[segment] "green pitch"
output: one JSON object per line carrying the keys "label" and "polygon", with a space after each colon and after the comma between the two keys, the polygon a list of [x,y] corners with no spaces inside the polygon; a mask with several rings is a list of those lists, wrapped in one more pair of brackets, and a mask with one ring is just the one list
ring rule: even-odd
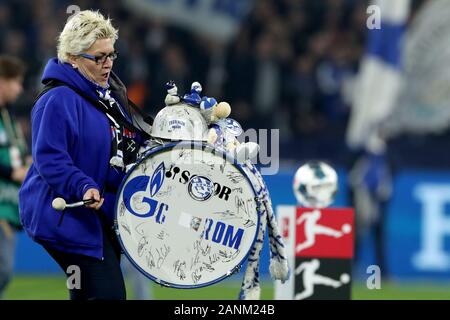
{"label": "green pitch", "polygon": [[[450,286],[435,284],[413,283],[403,284],[390,282],[382,284],[381,290],[370,290],[365,287],[363,283],[355,283],[353,286],[353,299],[363,299],[367,300],[378,299],[423,299],[450,300]],[[68,294],[65,285],[65,279],[57,276],[34,276],[16,275],[5,293],[4,299],[25,300],[55,300],[68,299]],[[230,279],[211,286],[199,289],[189,290],[184,290],[172,289],[150,284],[151,289],[154,299],[163,300],[175,300],[179,299],[188,300],[213,300],[217,299],[230,300],[236,300],[239,293],[240,280]],[[262,299],[267,300],[273,299],[274,293],[273,284],[269,281],[262,281],[261,295]],[[127,282],[127,293],[129,299],[133,299],[133,290]]]}
{"label": "green pitch", "polygon": [[[24,300],[34,299],[45,300],[49,299],[54,300],[68,299],[68,293],[65,284],[65,278],[54,276],[16,276],[10,284],[3,299]],[[149,280],[149,284],[153,298],[159,300],[222,300],[236,300],[238,296],[240,288],[240,282],[236,280],[226,280],[215,285],[197,289],[190,290],[184,289],[172,289],[156,285]],[[270,283],[262,283],[261,288],[261,297],[268,300],[273,298],[273,285]],[[133,291],[131,286],[127,281],[126,285],[128,299],[134,299]]]}

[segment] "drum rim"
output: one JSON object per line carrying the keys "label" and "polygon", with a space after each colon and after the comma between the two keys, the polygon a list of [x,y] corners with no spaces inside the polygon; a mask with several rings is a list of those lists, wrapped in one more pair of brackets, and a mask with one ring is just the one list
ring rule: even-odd
{"label": "drum rim", "polygon": [[[255,236],[248,251],[239,263],[234,267],[223,275],[216,279],[199,285],[182,285],[170,283],[151,275],[140,267],[130,256],[126,250],[119,232],[118,218],[117,216],[118,212],[119,198],[117,195],[115,202],[114,209],[114,232],[115,232],[123,253],[133,266],[139,270],[142,274],[151,280],[160,285],[171,288],[184,289],[194,289],[209,286],[217,283],[229,277],[240,270],[250,254],[258,238],[261,218],[261,212],[258,206],[256,206],[257,220]],[[227,157],[226,153],[220,149],[215,148],[205,142],[193,141],[181,141],[177,142],[173,142],[153,148],[145,152],[141,157],[128,171],[120,183],[118,190],[118,195],[122,192],[125,182],[138,165],[151,154],[155,154],[167,149],[172,149],[176,146],[184,145],[189,146],[192,148],[200,147],[200,150],[208,149],[208,152],[216,152],[223,157]],[[255,196],[254,199],[256,201],[258,193],[247,174],[242,167],[242,165],[235,161],[230,161],[232,165],[236,167],[246,178]]]}

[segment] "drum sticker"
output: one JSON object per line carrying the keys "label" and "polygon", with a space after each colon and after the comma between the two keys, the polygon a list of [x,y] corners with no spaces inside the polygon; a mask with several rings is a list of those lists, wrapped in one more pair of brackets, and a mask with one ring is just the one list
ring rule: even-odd
{"label": "drum sticker", "polygon": [[205,201],[207,200],[213,195],[214,191],[214,185],[211,181],[211,180],[203,176],[195,176],[190,179],[188,186],[188,190],[189,194],[194,200],[201,201]]}
{"label": "drum sticker", "polygon": [[178,222],[179,225],[183,227],[188,228],[190,227],[190,224],[192,217],[190,214],[183,212],[181,212],[180,215]]}
{"label": "drum sticker", "polygon": [[191,221],[190,227],[195,231],[199,231],[198,230],[201,224],[202,219],[198,217],[193,217]]}
{"label": "drum sticker", "polygon": [[178,222],[179,225],[188,229],[191,229],[197,232],[201,224],[202,219],[198,217],[195,217],[185,212],[181,212]]}

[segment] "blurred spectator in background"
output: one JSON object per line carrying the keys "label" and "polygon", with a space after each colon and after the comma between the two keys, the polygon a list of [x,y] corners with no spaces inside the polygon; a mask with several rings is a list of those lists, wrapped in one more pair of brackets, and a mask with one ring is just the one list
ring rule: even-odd
{"label": "blurred spectator in background", "polygon": [[26,156],[27,154],[27,146],[22,134],[19,126],[8,110],[22,92],[22,84],[25,71],[25,66],[23,62],[13,56],[0,55],[0,299],[4,291],[12,276],[14,262],[15,250],[16,231],[20,229],[20,223],[18,209],[18,193],[19,187],[24,179],[27,172]]}
{"label": "blurred spectator in background", "polygon": [[[448,100],[440,104],[439,92],[433,84],[433,79],[439,79],[438,70],[446,70],[438,59],[442,58],[444,50],[437,48],[438,54],[429,53],[437,68],[431,72],[431,64],[425,56],[430,52],[428,48],[423,52],[425,47],[436,48],[437,44],[432,42],[432,37],[426,35],[424,41],[428,46],[421,46],[408,54],[407,47],[411,48],[411,35],[419,32],[416,27],[409,25],[421,1],[408,0],[402,1],[392,1],[386,0],[378,2],[380,13],[383,18],[381,28],[371,28],[367,33],[366,53],[360,62],[359,74],[356,78],[355,91],[350,98],[352,106],[347,135],[347,142],[354,155],[354,165],[349,174],[352,201],[356,212],[356,259],[362,253],[359,244],[372,238],[374,250],[373,263],[381,268],[383,277],[388,278],[390,271],[387,267],[386,219],[388,205],[391,199],[397,169],[404,169],[408,167],[425,168],[424,164],[417,160],[421,158],[436,159],[430,155],[430,150],[434,149],[432,145],[417,147],[418,136],[414,136],[414,150],[401,149],[408,145],[408,139],[401,137],[401,143],[392,144],[392,127],[398,132],[410,130],[413,123],[408,115],[412,115],[434,129],[432,113],[425,109],[418,113],[415,105],[428,106],[433,105],[448,106]],[[342,47],[342,52],[337,51],[334,57],[336,70],[343,77],[352,72],[352,67],[342,63],[343,54],[352,57],[343,61],[355,60],[356,55]],[[429,96],[432,91],[433,103],[423,103],[420,98],[420,89],[426,93],[421,96]],[[440,150],[439,162],[444,163],[444,145]],[[431,35],[444,28],[440,25],[434,30],[428,26]],[[448,4],[435,0],[444,7],[448,9]],[[414,63],[408,55],[417,57]],[[446,98],[449,90],[443,90]],[[400,155],[402,159],[398,161],[394,160]],[[417,85],[417,81],[423,81],[422,85]],[[355,19],[361,20],[357,15],[353,15]],[[436,118],[443,119],[442,113]],[[434,21],[435,15],[429,20]],[[427,78],[427,73],[432,76]]]}
{"label": "blurred spectator in background", "polygon": [[286,98],[291,109],[291,115],[290,120],[294,135],[298,137],[302,137],[311,133],[320,128],[320,122],[315,113],[315,106],[317,98],[318,90],[314,72],[315,62],[313,54],[304,54],[306,55],[299,56],[292,62],[291,71],[288,77],[286,87]]}
{"label": "blurred spectator in background", "polygon": [[248,127],[259,128],[273,128],[278,104],[280,99],[280,92],[282,84],[281,79],[281,66],[278,60],[276,48],[276,38],[270,33],[262,33],[256,41],[256,46],[254,81],[252,96],[253,105],[252,118],[253,124],[247,123]]}

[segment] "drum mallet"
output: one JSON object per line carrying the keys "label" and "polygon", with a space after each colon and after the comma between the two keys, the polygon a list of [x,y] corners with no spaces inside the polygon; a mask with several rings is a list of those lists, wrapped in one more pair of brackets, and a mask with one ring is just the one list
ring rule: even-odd
{"label": "drum mallet", "polygon": [[94,199],[88,199],[74,203],[70,204],[67,204],[65,200],[62,198],[55,198],[52,202],[52,206],[55,210],[62,211],[66,208],[71,208],[78,207],[86,205],[89,205],[95,202],[98,202]]}
{"label": "drum mallet", "polygon": [[71,208],[78,207],[91,204],[95,202],[98,202],[94,199],[88,199],[74,203],[70,204],[67,204],[65,200],[62,198],[55,198],[52,202],[52,206],[55,210],[60,211],[62,211],[60,218],[58,222],[58,227],[61,225],[65,212],[64,210],[67,208]]}

